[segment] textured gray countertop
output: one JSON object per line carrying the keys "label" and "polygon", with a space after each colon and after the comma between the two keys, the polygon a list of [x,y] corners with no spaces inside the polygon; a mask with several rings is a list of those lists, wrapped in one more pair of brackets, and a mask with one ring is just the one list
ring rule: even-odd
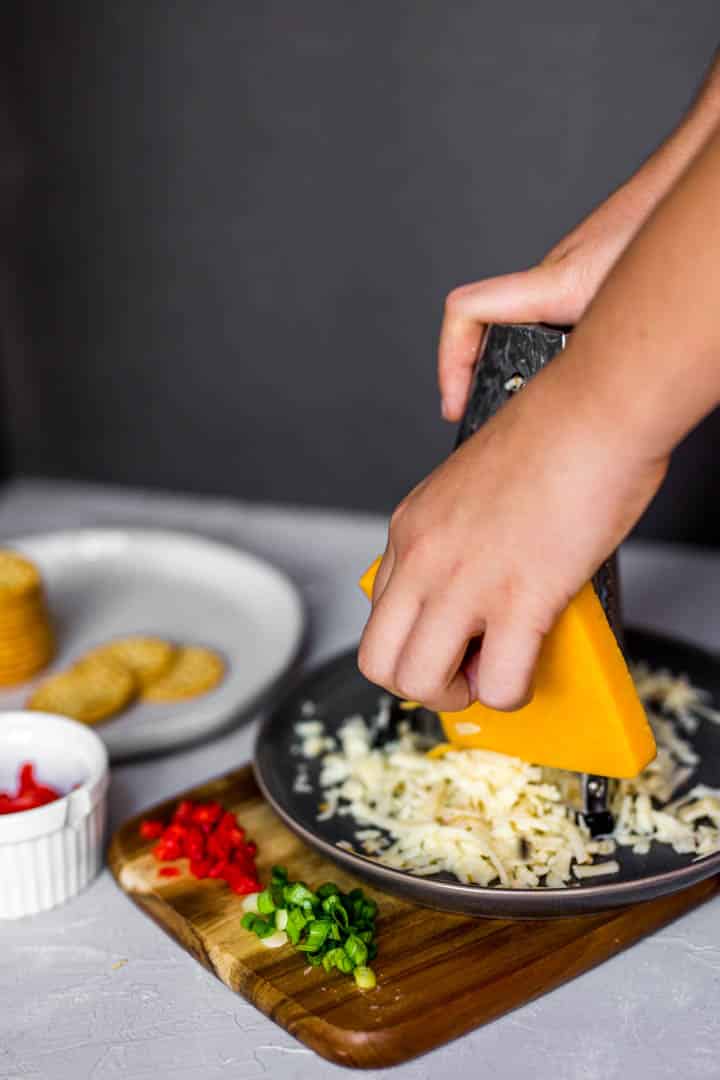
{"label": "textured gray countertop", "polygon": [[[32,919],[0,925],[0,1079],[5,1080],[217,1080],[285,1079],[349,1075],[347,1070],[325,1063],[209,975],[121,894],[107,871],[83,894],[64,907]],[[720,1076],[720,906],[713,901],[621,955],[528,1006],[407,1065],[363,1075],[411,1080],[489,1073],[506,1080],[663,1080]],[[152,526],[189,530],[243,546],[278,563],[296,580],[306,600],[311,621],[308,663],[315,663],[357,640],[367,608],[354,583],[358,572],[383,546],[384,522],[369,516],[272,507],[54,483],[18,481],[0,495],[0,537],[85,525]],[[720,555],[659,545],[632,544],[622,554],[624,597],[627,621],[662,630],[720,649]],[[254,721],[200,748],[114,770],[110,795],[111,826],[164,797],[249,759],[255,728]]]}

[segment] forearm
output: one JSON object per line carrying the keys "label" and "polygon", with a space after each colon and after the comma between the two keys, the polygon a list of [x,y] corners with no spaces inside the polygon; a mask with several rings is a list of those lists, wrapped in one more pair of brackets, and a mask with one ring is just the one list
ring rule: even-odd
{"label": "forearm", "polygon": [[630,198],[639,200],[649,213],[670,189],[701,150],[720,121],[720,51],[711,66],[693,103],[681,123],[626,184],[623,189]]}
{"label": "forearm", "polygon": [[609,264],[617,258],[657,205],[671,189],[702,149],[720,122],[720,50],[692,104],[679,125],[639,169],[550,251],[543,261],[552,264],[564,258],[576,249],[600,238],[606,246]]}
{"label": "forearm", "polygon": [[583,422],[617,434],[617,445],[647,461],[665,459],[688,432],[720,402],[720,130],[715,131],[667,197],[661,202],[609,275],[572,336],[571,343],[555,369],[547,369],[558,396],[557,408],[572,408]]}

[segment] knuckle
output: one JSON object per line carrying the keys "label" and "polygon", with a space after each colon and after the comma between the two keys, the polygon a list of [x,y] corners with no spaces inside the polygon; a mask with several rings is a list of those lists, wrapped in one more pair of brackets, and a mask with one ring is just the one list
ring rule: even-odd
{"label": "knuckle", "polygon": [[468,297],[472,294],[474,287],[472,284],[465,284],[454,288],[448,293],[445,299],[445,312],[451,316],[457,314],[465,309]]}
{"label": "knuckle", "polygon": [[437,550],[436,537],[434,531],[416,529],[408,532],[403,538],[403,549],[402,553],[405,564],[418,574],[422,574],[424,568],[434,564],[434,555]]}
{"label": "knuckle", "polygon": [[524,580],[521,574],[510,574],[496,583],[493,589],[494,601],[489,607],[488,621],[505,625],[522,625],[535,634],[543,636],[550,630],[557,616],[565,605],[555,605],[549,594],[540,591]]}
{"label": "knuckle", "polygon": [[406,517],[409,503],[409,499],[405,497],[397,506],[391,515],[390,522],[389,531],[391,535],[397,534],[398,530],[401,529],[402,524]]}

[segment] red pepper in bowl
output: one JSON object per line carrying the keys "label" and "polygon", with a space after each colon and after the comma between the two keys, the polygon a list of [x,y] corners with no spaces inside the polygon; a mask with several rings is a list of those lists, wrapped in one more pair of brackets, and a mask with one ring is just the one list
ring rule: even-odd
{"label": "red pepper in bowl", "polygon": [[0,792],[0,814],[11,814],[40,807],[63,797],[61,793],[49,786],[40,783],[36,780],[33,763],[27,762],[20,767],[16,793]]}

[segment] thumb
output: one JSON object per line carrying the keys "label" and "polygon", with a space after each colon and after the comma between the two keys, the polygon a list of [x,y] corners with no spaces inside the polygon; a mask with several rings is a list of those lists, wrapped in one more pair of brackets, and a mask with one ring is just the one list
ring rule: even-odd
{"label": "thumb", "polygon": [[573,320],[567,316],[573,312],[560,263],[548,263],[520,272],[484,280],[455,289],[447,297],[438,350],[438,374],[443,414],[447,420],[460,420],[466,405],[472,374],[488,323],[543,322],[562,324]]}

